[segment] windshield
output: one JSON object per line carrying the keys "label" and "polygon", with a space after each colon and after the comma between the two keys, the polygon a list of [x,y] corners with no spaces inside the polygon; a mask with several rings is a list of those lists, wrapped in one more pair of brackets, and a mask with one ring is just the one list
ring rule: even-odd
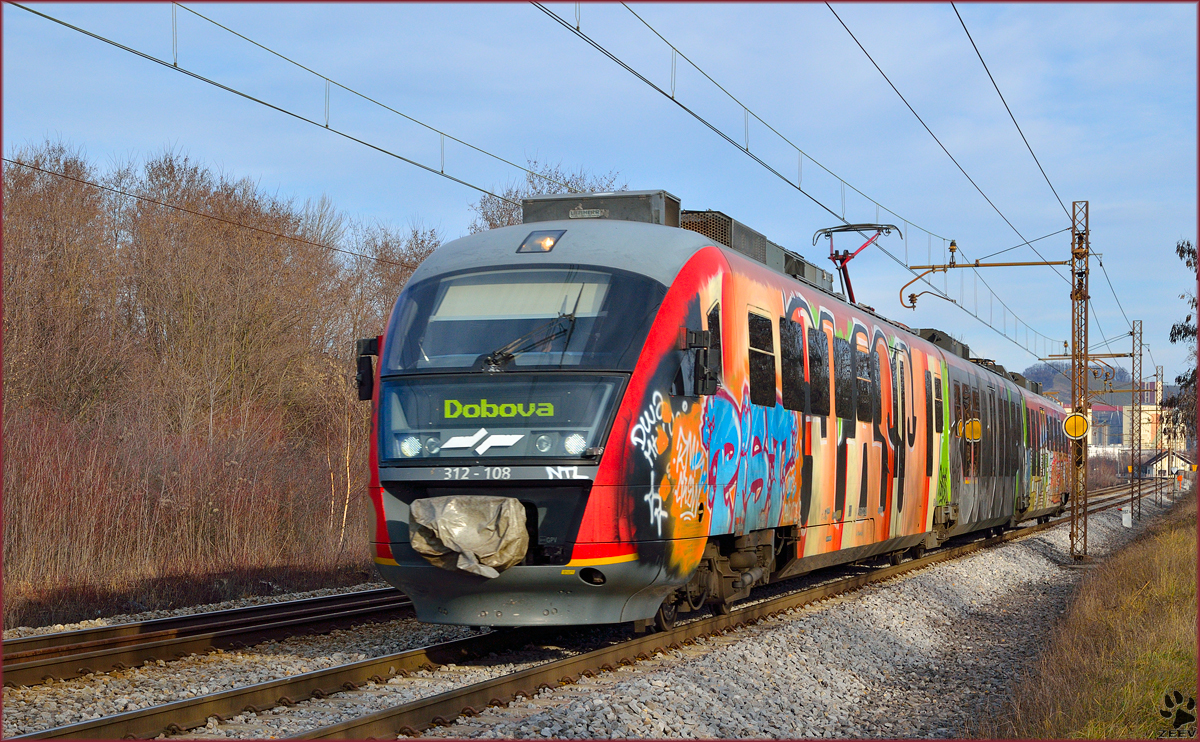
{"label": "windshield", "polygon": [[404,289],[393,316],[382,373],[434,370],[503,370],[543,368],[631,370],[666,288],[645,276],[615,270],[569,266],[474,271],[436,277]]}
{"label": "windshield", "polygon": [[579,458],[590,448],[601,446],[624,377],[614,375],[540,374],[515,374],[406,376],[381,382],[379,429],[381,461],[429,463],[429,459],[541,457],[546,458]]}

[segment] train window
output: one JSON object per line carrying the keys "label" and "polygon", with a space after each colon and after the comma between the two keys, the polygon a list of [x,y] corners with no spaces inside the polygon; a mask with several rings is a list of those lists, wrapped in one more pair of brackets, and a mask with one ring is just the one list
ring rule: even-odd
{"label": "train window", "polygon": [[1003,386],[997,403],[998,425],[1000,429],[1000,442],[997,466],[997,475],[1008,475],[1009,465],[1010,417],[1010,413],[1004,395]]}
{"label": "train window", "polygon": [[781,317],[779,323],[782,399],[784,409],[796,411],[807,411],[808,385],[804,373],[804,330],[802,325],[789,319]]}
{"label": "train window", "polygon": [[1041,476],[1040,457],[1040,430],[1039,411],[1030,409],[1029,414],[1029,426],[1031,439],[1030,446],[1031,457],[1033,462],[1032,471],[1033,476]]}
{"label": "train window", "polygon": [[933,384],[931,371],[926,370],[924,374],[925,382],[925,432],[926,476],[931,477],[933,473],[933,428],[931,419],[934,413],[933,408]]}
{"label": "train window", "polygon": [[872,387],[871,391],[872,395],[872,412],[874,421],[877,425],[883,421],[882,398],[881,356],[877,353],[872,353],[870,366]]}
{"label": "train window", "polygon": [[1014,450],[1019,444],[1019,436],[1018,435],[1019,427],[1016,423],[1015,416],[1016,409],[1014,403],[1007,400],[1005,405],[1007,426],[1006,439],[1006,474],[1011,475],[1015,474],[1016,468],[1016,458]]}
{"label": "train window", "polygon": [[1024,438],[1022,420],[1022,408],[1020,399],[1019,398],[1011,403],[1013,426],[1013,442],[1011,447],[1012,455],[1012,472],[1014,476],[1019,473],[1021,462],[1021,450]]}
{"label": "train window", "polygon": [[825,416],[830,415],[829,380],[829,366],[828,335],[823,329],[808,328],[808,339],[810,406],[810,414]]}
{"label": "train window", "polygon": [[856,345],[852,344],[855,368],[855,384],[857,397],[856,402],[857,420],[864,422],[872,422],[872,392],[875,385],[873,381],[872,364],[873,354],[863,350]]}
{"label": "train window", "polygon": [[940,378],[935,377],[934,382],[934,418],[935,432],[941,434],[944,430],[944,412],[943,390]]}
{"label": "train window", "polygon": [[973,442],[971,458],[971,469],[973,475],[978,476],[982,471],[982,465],[981,456],[982,452],[981,441],[983,432],[980,405],[980,390],[972,388],[971,393],[971,416],[972,420],[978,421],[975,426],[981,437]]}
{"label": "train window", "polygon": [[987,404],[988,426],[987,432],[989,445],[986,449],[985,456],[986,476],[994,476],[998,474],[997,459],[998,451],[1002,450],[1002,432],[997,414],[996,396],[994,390],[989,389]]}
{"label": "train window", "polygon": [[748,317],[749,332],[750,400],[754,404],[773,408],[776,402],[775,363],[772,322],[770,318],[750,313]]}
{"label": "train window", "polygon": [[962,432],[960,425],[962,418],[961,390],[959,381],[953,381],[952,392],[953,411],[952,432],[956,435],[961,436]]}
{"label": "train window", "polygon": [[486,366],[502,369],[594,369],[633,370],[667,287],[647,277],[610,268],[587,269],[577,266],[482,270],[442,275],[407,285],[396,305],[389,325],[386,356],[380,358],[381,376],[428,371],[478,370]]}
{"label": "train window", "polygon": [[1005,428],[1004,469],[1005,476],[1013,474],[1013,447],[1015,439],[1015,426],[1013,422],[1013,414],[1014,408],[1010,400],[1005,399],[1003,402],[1003,409]]}
{"label": "train window", "polygon": [[710,368],[716,373],[718,380],[723,380],[722,371],[722,353],[720,315],[720,304],[716,303],[710,310],[708,314],[708,328],[710,335],[710,350],[708,356]]}
{"label": "train window", "polygon": [[852,346],[848,340],[835,337],[833,341],[834,347],[834,362],[835,408],[837,417],[848,420],[854,420],[856,416],[854,405],[854,370]]}

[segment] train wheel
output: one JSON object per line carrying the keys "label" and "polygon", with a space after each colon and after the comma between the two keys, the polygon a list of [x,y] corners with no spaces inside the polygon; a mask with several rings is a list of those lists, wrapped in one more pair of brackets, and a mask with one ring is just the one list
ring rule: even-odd
{"label": "train wheel", "polygon": [[903,560],[904,550],[899,550],[901,551],[896,551],[889,554],[889,563],[893,566],[897,566],[901,564]]}
{"label": "train wheel", "polygon": [[731,607],[729,603],[724,601],[713,603],[713,612],[717,615],[728,616],[731,612]]}
{"label": "train wheel", "polygon": [[913,559],[918,559],[922,558],[925,554],[926,549],[924,543],[918,543],[913,549]]}
{"label": "train wheel", "polygon": [[654,618],[655,625],[658,630],[663,632],[668,631],[674,627],[678,613],[676,605],[673,600],[673,595],[661,604]]}

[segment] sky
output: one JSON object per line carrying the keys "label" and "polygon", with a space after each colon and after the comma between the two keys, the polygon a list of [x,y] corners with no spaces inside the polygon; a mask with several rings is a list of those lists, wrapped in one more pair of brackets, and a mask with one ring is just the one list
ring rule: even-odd
{"label": "sky", "polygon": [[[1062,348],[1071,331],[1066,268],[1020,267],[957,271],[933,280],[955,303],[926,293],[913,310],[900,306],[899,289],[914,276],[901,264],[943,263],[950,238],[970,260],[1020,245],[993,260],[1066,260],[1070,241],[1066,232],[1021,244],[1067,228],[1073,201],[1089,202],[1093,352],[1131,350],[1129,320],[1143,320],[1146,375],[1162,364],[1169,381],[1188,364],[1186,349],[1168,343],[1169,326],[1187,313],[1181,295],[1196,284],[1174,253],[1177,240],[1197,240],[1197,6],[1193,4],[961,4],[956,8],[1050,182],[1039,171],[950,4],[833,4],[852,36],[825,4],[546,4],[549,9],[675,99],[675,103],[530,4],[172,4],[35,3],[33,9],[166,62],[165,66],[7,4],[3,5],[3,148],[5,156],[50,139],[76,147],[101,168],[174,150],[296,203],[326,195],[346,216],[402,228],[418,223],[452,239],[466,234],[480,191],[397,158],[403,157],[482,189],[497,191],[524,174],[491,155],[523,166],[531,158],[597,174],[613,172],[632,190],[667,190],[686,208],[720,210],[829,271],[828,241],[812,245],[815,231],[847,221],[892,223],[901,228],[852,260],[850,271],[858,300],[911,327],[938,327],[969,344],[973,353],[1017,371]],[[297,118],[179,72],[173,65],[310,120]],[[859,46],[859,42],[934,134],[934,139]],[[693,110],[737,144],[725,140],[681,107]],[[834,247],[856,249],[861,241],[842,234]],[[326,78],[395,110],[401,116],[343,90]],[[229,31],[303,64],[307,72]]]}

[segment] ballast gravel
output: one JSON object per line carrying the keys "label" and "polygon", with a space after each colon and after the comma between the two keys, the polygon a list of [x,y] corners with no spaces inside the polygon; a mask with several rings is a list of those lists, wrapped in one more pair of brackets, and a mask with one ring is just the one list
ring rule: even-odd
{"label": "ballast gravel", "polygon": [[[656,738],[959,737],[970,733],[973,720],[998,711],[1021,670],[1036,657],[1047,630],[1065,610],[1083,571],[1069,556],[1069,526],[1065,524],[1035,535],[794,611],[730,635],[701,640],[694,645],[519,702],[428,731],[425,736],[448,738]],[[1124,545],[1162,510],[1148,498],[1142,504],[1143,516],[1132,529],[1123,528],[1117,508],[1089,517],[1088,552],[1099,558]]]}
{"label": "ballast gravel", "polygon": [[[1013,679],[1036,655],[1046,630],[1063,611],[1081,572],[1070,559],[1066,524],[1048,531],[786,614],[733,634],[709,639],[597,677],[428,731],[430,737],[722,738],[741,737],[952,737],[969,732],[972,720],[999,708]],[[46,685],[4,689],[3,735],[10,736],[261,682],[469,635],[475,629],[424,624],[408,619],[263,644],[235,652],[221,652]],[[554,651],[515,652],[471,666],[448,666],[257,714],[247,713],[178,736],[194,738],[278,737],[336,723],[466,684],[517,671],[553,658]],[[1089,553],[1098,558],[1123,545],[1161,510],[1148,498],[1134,529],[1122,529],[1117,509],[1095,514],[1089,519]],[[595,628],[578,631],[581,645],[605,640]],[[590,649],[572,644],[557,651],[557,656]]]}

